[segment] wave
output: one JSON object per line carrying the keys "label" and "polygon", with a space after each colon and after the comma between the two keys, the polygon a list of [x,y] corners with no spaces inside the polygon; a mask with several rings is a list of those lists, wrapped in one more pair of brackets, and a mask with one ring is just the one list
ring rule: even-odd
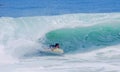
{"label": "wave", "polygon": [[[23,54],[27,52],[33,53],[40,49],[43,49],[43,46],[47,46],[50,44],[55,44],[53,43],[58,42],[61,44],[61,48],[63,48],[67,54],[67,52],[69,53],[79,51],[86,51],[90,49],[91,48],[96,47],[96,46],[101,48],[102,47],[115,44],[119,44],[119,32],[120,14],[118,13],[106,13],[86,14],[82,13],[80,14],[72,14],[53,16],[44,16],[26,17],[20,17],[16,18],[8,17],[0,17],[0,44],[5,47],[5,51],[10,52],[11,52],[17,55],[15,51],[18,50],[17,53],[19,50],[21,55],[21,53]],[[39,42],[37,41],[40,40]],[[35,49],[36,51],[33,50]],[[37,43],[37,47],[36,45]],[[24,50],[25,48],[25,52]]]}
{"label": "wave", "polygon": [[104,47],[116,44],[119,44],[120,42],[120,25],[118,24],[105,24],[100,25],[96,25],[87,27],[83,27],[69,28],[60,29],[51,31],[46,34],[46,38],[44,39],[46,39],[45,43],[49,45],[55,43],[60,43],[61,47],[62,48],[66,51],[65,52],[82,51],[80,52],[86,51],[91,49],[89,48],[93,48],[95,49]]}

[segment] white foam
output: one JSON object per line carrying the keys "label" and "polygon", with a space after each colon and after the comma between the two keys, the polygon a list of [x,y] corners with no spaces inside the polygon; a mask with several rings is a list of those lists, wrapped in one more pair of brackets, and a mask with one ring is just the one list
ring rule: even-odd
{"label": "white foam", "polygon": [[3,64],[12,64],[16,62],[18,61],[10,55],[8,55],[5,51],[5,49],[3,45],[0,45],[0,65]]}
{"label": "white foam", "polygon": [[11,56],[20,57],[21,57],[25,55],[26,54],[32,54],[38,51],[39,48],[40,50],[41,46],[41,45],[33,41],[22,39],[17,39],[19,40],[14,40],[9,43],[8,42],[7,49],[10,53],[11,54],[13,55]]}
{"label": "white foam", "polygon": [[[102,49],[98,49],[90,52],[84,53],[74,54],[76,55],[72,57],[77,58],[79,57],[81,59],[90,60],[88,61],[93,60],[93,61],[96,60],[108,60],[112,61],[116,60],[119,61],[120,59],[120,48],[119,50],[120,45],[117,45],[113,46],[109,46]],[[70,56],[72,56],[71,54]],[[69,55],[68,54],[68,56],[69,56]]]}

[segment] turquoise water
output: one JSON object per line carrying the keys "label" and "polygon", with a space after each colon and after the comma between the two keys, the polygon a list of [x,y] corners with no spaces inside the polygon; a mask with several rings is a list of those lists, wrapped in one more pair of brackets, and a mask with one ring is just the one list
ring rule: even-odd
{"label": "turquoise water", "polygon": [[95,49],[104,47],[113,45],[118,44],[120,43],[120,33],[119,35],[120,29],[119,30],[120,26],[119,24],[103,24],[101,25],[97,25],[85,27],[79,27],[71,28],[67,28],[59,29],[51,31],[46,34],[46,39],[45,43],[49,45],[52,44],[56,43],[60,43],[61,44],[61,48],[63,48],[65,52],[70,52],[77,51],[81,52],[89,50],[93,48]]}

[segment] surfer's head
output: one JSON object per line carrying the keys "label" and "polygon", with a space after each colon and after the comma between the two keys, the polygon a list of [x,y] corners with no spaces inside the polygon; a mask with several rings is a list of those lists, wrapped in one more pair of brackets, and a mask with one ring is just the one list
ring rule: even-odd
{"label": "surfer's head", "polygon": [[59,48],[59,43],[56,43],[55,46],[57,48]]}

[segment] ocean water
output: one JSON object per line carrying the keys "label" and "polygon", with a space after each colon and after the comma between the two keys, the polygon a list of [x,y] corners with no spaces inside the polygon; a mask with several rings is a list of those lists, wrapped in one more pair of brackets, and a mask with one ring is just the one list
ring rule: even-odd
{"label": "ocean water", "polygon": [[[85,14],[82,13],[78,14],[69,14],[65,15],[49,16],[44,16],[24,17],[20,17],[16,18],[10,17],[1,17],[0,20],[0,55],[1,59],[0,60],[0,70],[4,72],[57,72],[74,72],[72,71],[79,72],[118,72],[120,71],[119,66],[120,68],[120,48],[119,50],[120,44],[119,46],[120,40],[120,24],[119,26],[120,20],[120,14],[118,13],[103,13]],[[57,42],[60,43],[61,48],[65,51],[64,55],[60,56],[49,55],[40,53],[40,51],[49,46],[49,44],[53,44]]]}
{"label": "ocean water", "polygon": [[[5,72],[120,72],[120,7],[120,1],[116,0],[61,0],[19,0],[0,0],[0,71]],[[65,50],[63,55],[53,55],[40,52],[45,50],[45,48],[48,48],[50,44],[54,44],[59,42],[61,49]]]}
{"label": "ocean water", "polygon": [[14,17],[18,17],[35,16],[46,16],[61,15],[68,14],[85,13],[107,13],[120,12],[120,1],[118,0],[28,0],[30,1],[26,0],[0,0],[0,16],[3,16],[8,17],[6,16]]}

